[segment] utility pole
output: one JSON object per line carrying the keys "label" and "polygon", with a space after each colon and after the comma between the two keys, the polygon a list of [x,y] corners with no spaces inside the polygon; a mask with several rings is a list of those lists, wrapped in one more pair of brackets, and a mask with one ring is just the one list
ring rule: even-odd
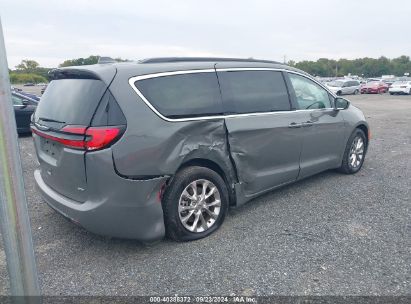
{"label": "utility pole", "polygon": [[31,229],[28,213],[19,148],[17,138],[17,131],[13,106],[12,104],[7,60],[2,27],[0,18],[0,229],[3,240],[9,278],[11,295],[20,297],[13,297],[11,301],[19,303],[37,303],[40,301],[39,297],[33,298],[24,298],[20,296],[40,296],[40,291],[33,248]]}

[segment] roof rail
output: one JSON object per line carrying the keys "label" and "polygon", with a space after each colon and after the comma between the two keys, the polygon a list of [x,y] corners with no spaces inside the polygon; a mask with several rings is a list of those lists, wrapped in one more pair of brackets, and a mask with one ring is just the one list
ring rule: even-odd
{"label": "roof rail", "polygon": [[213,62],[217,61],[222,62],[230,61],[241,62],[258,62],[263,63],[282,64],[280,63],[275,61],[256,59],[251,58],[247,59],[243,58],[235,58],[213,57],[159,57],[157,58],[151,58],[139,60],[140,61],[137,62],[146,64],[147,63],[162,63],[185,62],[209,62],[209,61]]}

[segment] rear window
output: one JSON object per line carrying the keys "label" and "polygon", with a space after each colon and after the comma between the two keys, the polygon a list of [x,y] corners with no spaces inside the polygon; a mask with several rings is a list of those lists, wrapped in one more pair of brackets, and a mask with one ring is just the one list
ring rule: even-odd
{"label": "rear window", "polygon": [[237,113],[251,113],[260,112],[283,111],[290,110],[290,106],[288,92],[281,72],[271,71],[228,71],[218,73],[219,80],[222,92],[223,102],[226,107],[228,112]]}
{"label": "rear window", "polygon": [[89,125],[92,117],[106,89],[106,85],[101,80],[87,79],[63,79],[59,80],[54,80],[48,85],[47,89],[42,97],[35,113],[35,120],[43,119],[44,120],[54,120],[63,123],[68,124]]}
{"label": "rear window", "polygon": [[135,85],[148,101],[163,115],[169,118],[176,118],[193,117],[205,115],[213,115],[222,114],[222,106],[217,77],[215,73],[190,73],[192,74],[172,75],[159,77],[136,81]]}

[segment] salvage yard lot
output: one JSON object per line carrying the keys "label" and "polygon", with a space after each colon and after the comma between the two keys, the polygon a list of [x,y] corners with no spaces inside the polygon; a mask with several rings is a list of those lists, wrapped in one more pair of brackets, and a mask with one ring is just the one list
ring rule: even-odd
{"label": "salvage yard lot", "polygon": [[[363,110],[371,126],[372,140],[363,169],[354,176],[342,175],[333,171],[323,173],[265,195],[237,209],[231,209],[222,228],[208,238],[188,243],[177,243],[167,240],[148,245],[128,240],[111,239],[94,235],[67,221],[43,203],[34,186],[33,171],[37,165],[31,136],[19,138],[35,248],[43,294],[50,295],[227,295],[233,294],[260,295],[411,295],[411,96],[392,96],[385,94],[348,96],[352,103]],[[8,284],[3,245],[0,240],[0,294],[8,293]]]}

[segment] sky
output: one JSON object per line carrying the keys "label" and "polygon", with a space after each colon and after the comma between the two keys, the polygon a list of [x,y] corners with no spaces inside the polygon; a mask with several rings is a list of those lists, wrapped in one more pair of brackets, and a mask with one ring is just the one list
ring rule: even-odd
{"label": "sky", "polygon": [[34,1],[14,0],[0,0],[0,10],[9,67],[13,68],[24,59],[35,59],[42,67],[55,67],[67,59],[97,55],[136,60],[153,57],[176,56],[216,56],[267,59],[279,61],[290,60],[315,60],[319,58],[348,59],[385,56],[391,58],[411,54],[411,0],[289,0],[285,1],[247,0],[172,0],[150,0],[119,0],[113,1],[99,0],[38,0]]}

